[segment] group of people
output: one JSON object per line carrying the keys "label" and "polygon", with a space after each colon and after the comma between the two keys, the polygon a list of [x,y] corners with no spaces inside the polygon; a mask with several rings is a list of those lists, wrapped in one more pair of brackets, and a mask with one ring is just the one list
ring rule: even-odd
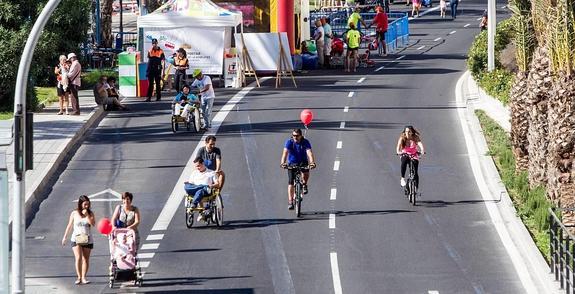
{"label": "group of people", "polygon": [[[96,217],[91,208],[90,197],[83,195],[79,197],[77,206],[70,214],[69,219],[61,242],[64,247],[68,240],[68,236],[71,232],[70,240],[75,259],[75,267],[77,278],[74,283],[77,285],[91,283],[87,278],[87,273],[89,268],[91,251],[94,247],[94,239],[92,229],[96,223]],[[112,215],[111,220],[113,229],[120,228],[128,228],[133,230],[136,234],[136,246],[139,246],[139,238],[138,227],[141,221],[141,217],[139,209],[132,204],[133,198],[133,194],[125,191],[122,195],[122,204],[116,206]]]}
{"label": "group of people", "polygon": [[[58,115],[63,115],[64,113],[67,115],[80,115],[80,110],[78,92],[81,85],[81,65],[75,53],[70,53],[66,56],[64,55],[60,55],[59,60],[59,64],[54,68],[54,72],[57,78],[57,94],[59,98],[59,110]],[[71,103],[72,112],[67,111]]]}
{"label": "group of people", "polygon": [[116,88],[116,77],[109,77],[102,75],[95,86],[95,93],[96,103],[99,105],[112,105],[122,110],[128,110],[128,107],[121,103],[120,98],[120,94]]}

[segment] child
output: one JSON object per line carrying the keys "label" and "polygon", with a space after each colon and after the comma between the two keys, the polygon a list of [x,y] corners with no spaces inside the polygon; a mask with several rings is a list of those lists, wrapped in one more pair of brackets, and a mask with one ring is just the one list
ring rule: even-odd
{"label": "child", "polygon": [[190,85],[184,84],[182,91],[178,93],[174,100],[174,115],[186,116],[192,103],[195,104],[199,104],[199,100],[197,96],[191,93],[190,92]]}
{"label": "child", "polygon": [[440,0],[440,14],[442,18],[445,18],[446,10],[446,0]]}
{"label": "child", "polygon": [[487,29],[488,24],[488,20],[487,11],[484,11],[484,12],[481,19],[480,24],[480,30],[482,31]]}

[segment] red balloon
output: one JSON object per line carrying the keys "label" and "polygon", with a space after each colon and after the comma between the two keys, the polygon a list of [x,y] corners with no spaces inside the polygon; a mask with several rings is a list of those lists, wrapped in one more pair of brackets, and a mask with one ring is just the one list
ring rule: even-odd
{"label": "red balloon", "polygon": [[306,126],[310,124],[313,118],[313,113],[312,111],[308,109],[303,109],[300,114],[300,118],[303,124]]}
{"label": "red balloon", "polygon": [[97,225],[98,231],[104,235],[106,235],[110,234],[113,228],[111,222],[108,218],[102,218],[98,223]]}

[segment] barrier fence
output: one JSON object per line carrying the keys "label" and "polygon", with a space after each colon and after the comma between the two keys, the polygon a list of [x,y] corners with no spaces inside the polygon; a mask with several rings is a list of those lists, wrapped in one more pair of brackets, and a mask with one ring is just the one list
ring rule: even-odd
{"label": "barrier fence", "polygon": [[[409,44],[409,28],[408,13],[392,12],[388,14],[388,30],[385,35],[388,53],[392,53],[396,52],[398,48],[404,47]],[[315,21],[322,17],[326,17],[330,19],[330,24],[334,36],[345,40],[345,34],[348,29],[348,25],[347,21],[351,13],[348,10],[342,9],[335,11],[319,11],[310,13],[310,31],[312,36],[315,29]],[[363,49],[368,48],[369,42],[376,38],[376,34],[375,27],[365,28],[360,22],[357,29],[361,32],[363,37],[360,46]],[[359,13],[368,26],[371,23],[376,13],[367,12],[369,13]]]}
{"label": "barrier fence", "polygon": [[[549,208],[549,219],[550,223],[549,236],[550,240],[551,270],[555,277],[555,280],[560,282],[561,289],[564,289],[566,293],[575,293],[575,273],[574,269],[575,265],[575,238],[568,230],[568,228],[573,228],[573,226],[566,226],[561,222],[560,217],[556,213],[556,209]],[[559,211],[574,211],[570,210],[562,209]]]}

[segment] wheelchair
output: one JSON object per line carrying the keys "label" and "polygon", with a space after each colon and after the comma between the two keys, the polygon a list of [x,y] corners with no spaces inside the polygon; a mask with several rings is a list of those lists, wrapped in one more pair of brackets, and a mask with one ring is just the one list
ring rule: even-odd
{"label": "wheelchair", "polygon": [[181,126],[186,128],[188,131],[192,130],[196,132],[200,131],[202,127],[202,123],[203,119],[200,107],[198,103],[188,103],[184,106],[180,106],[179,103],[174,102],[171,106],[172,110],[171,123],[171,128],[173,133],[175,133],[179,130]]}

